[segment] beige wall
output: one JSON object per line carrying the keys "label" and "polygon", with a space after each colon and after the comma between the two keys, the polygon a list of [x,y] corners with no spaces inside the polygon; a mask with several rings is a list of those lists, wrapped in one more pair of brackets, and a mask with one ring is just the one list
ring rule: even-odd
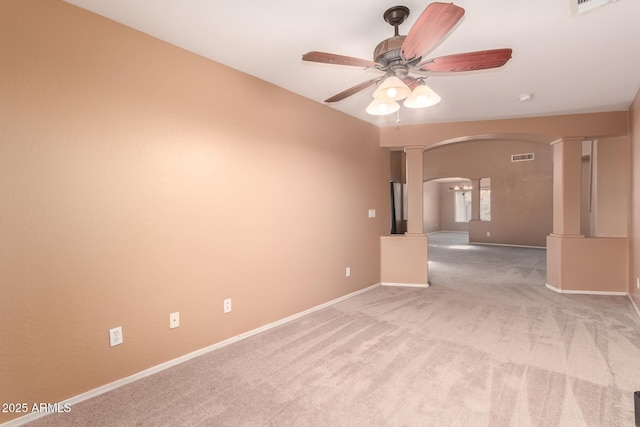
{"label": "beige wall", "polygon": [[424,229],[425,233],[440,231],[469,232],[469,223],[459,223],[455,222],[454,202],[454,193],[449,189],[457,183],[453,182],[448,182],[426,181],[424,184]]}
{"label": "beige wall", "polygon": [[390,180],[393,182],[406,183],[406,163],[406,156],[404,151],[390,151]]}
{"label": "beige wall", "polygon": [[423,187],[423,225],[425,234],[441,230],[440,215],[440,184],[435,182],[424,182]]}
{"label": "beige wall", "polygon": [[559,291],[566,292],[605,292],[626,293],[627,286],[628,246],[628,240],[624,238],[590,238],[550,235],[547,239],[547,255],[554,257],[553,262],[547,262],[547,284]]}
{"label": "beige wall", "polygon": [[[491,178],[491,222],[478,222],[469,223],[470,240],[476,242],[537,246],[546,246],[546,235],[551,232],[552,224],[552,151],[550,145],[532,142],[500,140],[483,140],[445,145],[426,150],[424,154],[424,172],[425,180],[443,177],[460,176],[471,179]],[[454,202],[443,200],[441,210],[442,229],[463,230],[455,227],[448,229],[444,216],[450,217],[454,214],[443,211],[450,205],[452,211]],[[511,163],[511,155],[534,152],[535,161]],[[442,192],[444,197],[451,192]],[[488,231],[491,235],[485,236]]]}
{"label": "beige wall", "polygon": [[640,309],[640,291],[636,285],[637,278],[640,277],[640,90],[636,95],[629,112],[631,151],[631,200],[630,223],[630,263],[629,267],[630,271],[630,282],[629,291],[637,308]]}
{"label": "beige wall", "polygon": [[590,142],[583,142],[581,177],[581,197],[580,234],[587,237],[628,237],[629,191],[629,141],[628,136],[622,137],[603,138]]}
{"label": "beige wall", "polygon": [[536,117],[496,120],[456,122],[450,123],[436,123],[406,126],[392,126],[380,128],[380,146],[397,148],[419,144],[425,147],[430,148],[448,143],[482,139],[493,139],[497,138],[514,141],[522,140],[527,141],[533,141],[549,144],[562,137],[607,137],[628,135],[628,116],[627,111]]}
{"label": "beige wall", "polygon": [[[640,94],[636,98],[628,116],[625,112],[378,129],[266,83],[161,42],[61,2],[24,1],[0,2],[0,201],[0,268],[3,322],[0,327],[0,402],[56,402],[380,281],[380,237],[389,231],[389,153],[377,146],[436,145],[450,139],[497,133],[538,134],[545,143],[559,136],[625,136],[628,117],[631,125],[631,293],[640,307],[640,292],[633,286],[640,273],[640,113]],[[109,349],[106,332],[113,326],[123,326],[124,345]],[[173,310],[181,313],[181,328],[169,331],[167,317]],[[462,171],[443,171],[441,176],[493,176],[479,169],[476,175]],[[233,298],[233,313],[222,315],[222,299]],[[537,210],[541,203],[523,199],[519,205]],[[367,209],[377,209],[376,219],[367,219]],[[524,172],[517,181],[527,182],[532,175]],[[351,266],[351,278],[344,278],[344,267]],[[467,169],[487,166],[475,160]],[[491,143],[515,144],[516,139]],[[0,423],[11,417],[0,413]]]}
{"label": "beige wall", "polygon": [[629,148],[628,137],[605,138],[599,139],[596,143],[596,152],[594,166],[595,177],[594,182],[594,215],[592,227],[595,236],[602,237],[628,237],[628,216],[629,206],[628,202],[629,180]]}
{"label": "beige wall", "polygon": [[439,189],[440,195],[439,200],[440,210],[439,208],[440,216],[440,229],[444,231],[469,232],[469,222],[455,222],[455,211],[454,192],[449,189],[456,183],[443,182],[439,184]]}
{"label": "beige wall", "polygon": [[428,286],[428,236],[410,235],[381,236],[381,267],[380,280],[383,285],[424,286]]}
{"label": "beige wall", "polygon": [[[0,402],[57,402],[373,284],[380,282],[380,236],[389,233],[389,153],[379,147],[379,129],[329,108],[64,3],[28,0],[0,2],[0,201],[0,275],[2,282],[0,337]],[[108,328],[123,326],[124,345],[108,347]],[[180,311],[181,327],[168,329],[169,312]],[[233,298],[233,313],[222,315],[222,299]],[[367,219],[368,208],[377,210],[376,219]],[[1,413],[0,423],[13,416]],[[346,267],[351,266],[351,277],[345,278]]]}

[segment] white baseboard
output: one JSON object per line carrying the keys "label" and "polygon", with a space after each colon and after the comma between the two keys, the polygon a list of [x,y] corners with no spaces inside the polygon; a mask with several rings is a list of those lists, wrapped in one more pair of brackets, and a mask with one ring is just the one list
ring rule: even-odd
{"label": "white baseboard", "polygon": [[630,294],[628,294],[629,300],[630,298],[631,303],[635,310],[635,311],[639,318],[640,318],[640,310],[633,299]]}
{"label": "white baseboard", "polygon": [[[546,250],[546,246],[521,245],[515,244],[510,244],[496,243],[476,241],[469,241],[469,244],[481,245],[498,246],[508,247],[525,248],[543,249]],[[470,234],[468,232],[460,231],[453,231],[440,230],[431,232],[425,234],[430,235],[444,233]]]}
{"label": "white baseboard", "polygon": [[383,282],[379,284],[382,286],[391,287],[401,287],[422,288],[426,288],[430,287],[430,283],[424,284],[419,284],[403,283]]}
{"label": "white baseboard", "polygon": [[464,231],[446,230],[436,230],[426,233],[427,234],[432,234],[445,233],[464,234],[468,234],[468,231]]}
{"label": "white baseboard", "polygon": [[555,287],[545,282],[545,286],[549,289],[557,293],[566,294],[594,295],[613,296],[624,296],[629,294],[626,292],[599,291],[577,290],[562,290]]}
{"label": "white baseboard", "polygon": [[543,249],[546,250],[547,248],[543,246],[522,245],[512,244],[491,243],[489,242],[470,242],[472,241],[468,242],[471,244],[478,245],[499,246],[506,247],[527,248],[539,249]]}
{"label": "white baseboard", "polygon": [[[294,320],[309,314],[353,297],[368,291],[380,285],[379,283],[373,285],[311,308],[302,312],[287,317],[225,340],[204,348],[187,354],[137,373],[70,398],[59,403],[58,407],[62,408],[69,405],[73,408],[73,405],[113,390],[133,382],[210,352]],[[45,412],[36,412],[14,419],[0,425],[0,427],[17,427],[33,421],[49,414]]]}

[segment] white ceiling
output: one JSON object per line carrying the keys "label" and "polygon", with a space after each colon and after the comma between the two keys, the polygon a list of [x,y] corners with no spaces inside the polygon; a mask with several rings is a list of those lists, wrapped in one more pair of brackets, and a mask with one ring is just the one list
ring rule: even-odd
{"label": "white ceiling", "polygon": [[[620,0],[579,15],[573,13],[569,0],[454,0],[467,11],[459,24],[428,57],[496,48],[513,48],[513,57],[503,68],[462,73],[432,74],[427,82],[444,100],[434,107],[418,110],[400,109],[400,125],[623,110],[627,110],[640,86],[640,0]],[[409,7],[412,12],[399,31],[405,35],[430,1],[424,0],[180,0],[65,0],[70,3],[104,16],[180,47],[247,73],[321,103],[328,97],[379,74],[358,68],[303,62],[300,55],[312,50],[370,59],[377,43],[393,35],[393,28],[382,19],[383,11],[398,4]],[[389,117],[370,116],[364,112],[374,90],[370,89],[334,104],[330,107],[380,126],[396,125],[396,113]],[[519,102],[519,94],[534,93],[531,102]]]}

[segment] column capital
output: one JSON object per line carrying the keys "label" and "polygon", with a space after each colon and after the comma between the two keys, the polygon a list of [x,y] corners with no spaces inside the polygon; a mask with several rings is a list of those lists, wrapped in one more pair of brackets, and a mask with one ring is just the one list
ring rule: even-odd
{"label": "column capital", "polygon": [[585,137],[582,137],[572,136],[570,137],[562,137],[552,142],[551,143],[552,146],[563,142],[571,143],[572,142],[580,143],[584,140],[589,138]]}
{"label": "column capital", "polygon": [[424,151],[425,149],[425,147],[423,146],[408,146],[404,147],[404,149],[405,153],[406,152],[410,150],[417,150]]}

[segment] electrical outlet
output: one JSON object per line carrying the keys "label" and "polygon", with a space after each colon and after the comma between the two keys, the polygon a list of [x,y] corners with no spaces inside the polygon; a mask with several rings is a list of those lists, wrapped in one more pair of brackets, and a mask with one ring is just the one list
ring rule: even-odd
{"label": "electrical outlet", "polygon": [[492,236],[491,235],[491,234],[488,230],[486,233],[487,238],[488,237]]}
{"label": "electrical outlet", "polygon": [[368,217],[371,218],[375,218],[376,216],[376,210],[374,209],[369,209],[368,213]]}
{"label": "electrical outlet", "polygon": [[118,326],[120,327],[113,328],[109,330],[109,335],[110,345],[111,347],[122,344],[123,340],[122,327]]}
{"label": "electrical outlet", "polygon": [[636,285],[637,289],[639,289],[640,291],[640,277],[637,277],[636,281]]}
{"label": "electrical outlet", "polygon": [[224,300],[223,308],[223,312],[226,313],[230,313],[232,310],[232,302],[230,298]]}
{"label": "electrical outlet", "polygon": [[345,271],[345,275],[346,277],[350,277],[351,273],[351,271],[350,267],[346,267]]}
{"label": "electrical outlet", "polygon": [[170,320],[169,325],[170,329],[176,328],[180,326],[180,323],[179,312],[173,312],[175,313],[170,313]]}

